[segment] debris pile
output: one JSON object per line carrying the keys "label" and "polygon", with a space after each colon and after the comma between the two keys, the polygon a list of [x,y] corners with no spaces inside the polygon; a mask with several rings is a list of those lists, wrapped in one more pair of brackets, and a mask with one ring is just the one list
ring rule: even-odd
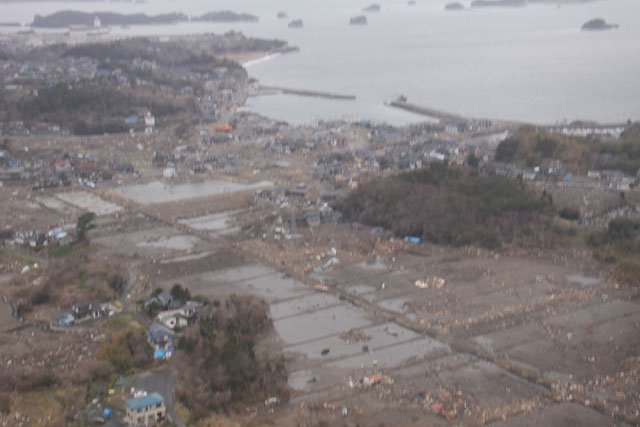
{"label": "debris pile", "polygon": [[422,289],[441,289],[445,283],[445,279],[437,276],[431,276],[424,280],[418,280],[415,282],[415,286]]}
{"label": "debris pile", "polygon": [[358,342],[364,342],[369,341],[373,338],[371,335],[359,330],[350,329],[342,332],[339,336],[342,340],[347,341],[347,343],[353,342],[357,343]]}
{"label": "debris pile", "polygon": [[359,388],[366,388],[381,384],[384,385],[392,385],[396,383],[391,377],[387,375],[377,374],[366,374],[358,381],[354,381],[352,377],[348,377],[348,385],[350,389]]}

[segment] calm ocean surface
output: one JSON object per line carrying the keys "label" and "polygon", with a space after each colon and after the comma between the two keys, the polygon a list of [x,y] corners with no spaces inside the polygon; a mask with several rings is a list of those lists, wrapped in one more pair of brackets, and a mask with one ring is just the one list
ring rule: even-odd
{"label": "calm ocean surface", "polygon": [[[282,96],[266,96],[249,99],[247,106],[256,112],[295,123],[349,116],[385,121],[396,124],[420,121],[424,118],[383,106],[383,102],[404,94],[414,103],[470,116],[547,123],[579,119],[613,122],[640,119],[640,0],[602,0],[584,4],[558,6],[545,4],[516,8],[490,8],[444,11],[445,0],[416,0],[416,6],[408,6],[406,0],[372,0],[382,5],[380,13],[368,13],[368,26],[354,27],[348,25],[349,18],[359,14],[368,1],[352,0],[149,0],[143,4],[120,2],[20,2],[0,4],[3,21],[31,22],[35,13],[46,14],[60,10],[109,11],[153,14],[177,11],[192,15],[223,9],[252,13],[261,17],[258,23],[234,24],[213,24],[201,23],[112,29],[112,35],[160,35],[210,32],[221,33],[233,29],[252,36],[284,39],[301,48],[299,52],[248,65],[250,75],[267,84],[357,95],[356,101],[341,101]],[[595,32],[579,31],[582,24],[596,16],[621,25],[618,30]],[[285,11],[291,19],[304,19],[304,29],[287,29],[288,20],[277,20],[277,11]],[[467,7],[471,0],[461,0]]]}

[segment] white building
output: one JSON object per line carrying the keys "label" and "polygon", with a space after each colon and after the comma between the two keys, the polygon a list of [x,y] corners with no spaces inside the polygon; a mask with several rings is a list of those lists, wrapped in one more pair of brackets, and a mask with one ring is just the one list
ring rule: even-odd
{"label": "white building", "polygon": [[126,421],[128,426],[155,426],[166,417],[166,408],[164,398],[158,393],[155,392],[139,397],[126,400],[126,410],[127,408]]}
{"label": "white building", "polygon": [[152,112],[147,112],[145,115],[144,119],[145,123],[145,134],[149,135],[153,133],[153,129],[155,125],[155,117],[150,113]]}
{"label": "white building", "polygon": [[173,178],[177,176],[177,172],[175,168],[171,167],[168,167],[164,169],[163,173],[163,177],[167,179]]}

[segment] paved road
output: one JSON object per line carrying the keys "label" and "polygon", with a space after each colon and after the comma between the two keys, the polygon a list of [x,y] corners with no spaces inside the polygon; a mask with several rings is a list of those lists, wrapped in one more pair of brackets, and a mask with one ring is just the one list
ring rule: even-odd
{"label": "paved road", "polygon": [[135,301],[131,305],[127,300],[127,295],[137,280],[137,276],[136,269],[140,262],[131,264],[128,270],[128,275],[129,275],[126,288],[122,291],[118,297],[118,299],[122,305],[124,311],[133,313],[141,321],[142,325],[146,327],[149,323],[148,319],[137,310],[135,303]]}
{"label": "paved road", "polygon": [[[163,396],[169,417],[174,424],[179,427],[185,427],[175,412],[173,405],[174,377],[169,368],[163,371],[146,373],[138,376],[134,381],[132,385],[136,390],[140,389],[149,392],[157,392]],[[137,280],[136,269],[139,263],[133,263],[128,270],[129,276],[127,286],[118,298],[123,305],[123,310],[134,313],[146,328],[148,321],[141,313],[136,310],[135,303],[131,304],[128,303],[126,296]]]}
{"label": "paved road", "polygon": [[149,392],[157,392],[164,397],[168,416],[175,425],[179,427],[185,427],[185,424],[181,422],[174,409],[173,404],[174,377],[170,370],[167,369],[163,371],[142,374],[135,379],[132,385],[136,390],[140,389]]}

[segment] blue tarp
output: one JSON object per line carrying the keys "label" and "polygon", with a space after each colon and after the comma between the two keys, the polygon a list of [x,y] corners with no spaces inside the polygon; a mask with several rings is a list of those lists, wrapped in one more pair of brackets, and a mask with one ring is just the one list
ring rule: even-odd
{"label": "blue tarp", "polygon": [[157,359],[164,358],[166,354],[166,351],[163,349],[156,349],[154,352],[154,359]]}
{"label": "blue tarp", "polygon": [[105,408],[103,412],[103,418],[107,418],[111,416],[112,410],[108,408]]}
{"label": "blue tarp", "polygon": [[414,243],[420,243],[421,241],[422,240],[418,237],[412,236],[407,236],[403,239],[406,241]]}

